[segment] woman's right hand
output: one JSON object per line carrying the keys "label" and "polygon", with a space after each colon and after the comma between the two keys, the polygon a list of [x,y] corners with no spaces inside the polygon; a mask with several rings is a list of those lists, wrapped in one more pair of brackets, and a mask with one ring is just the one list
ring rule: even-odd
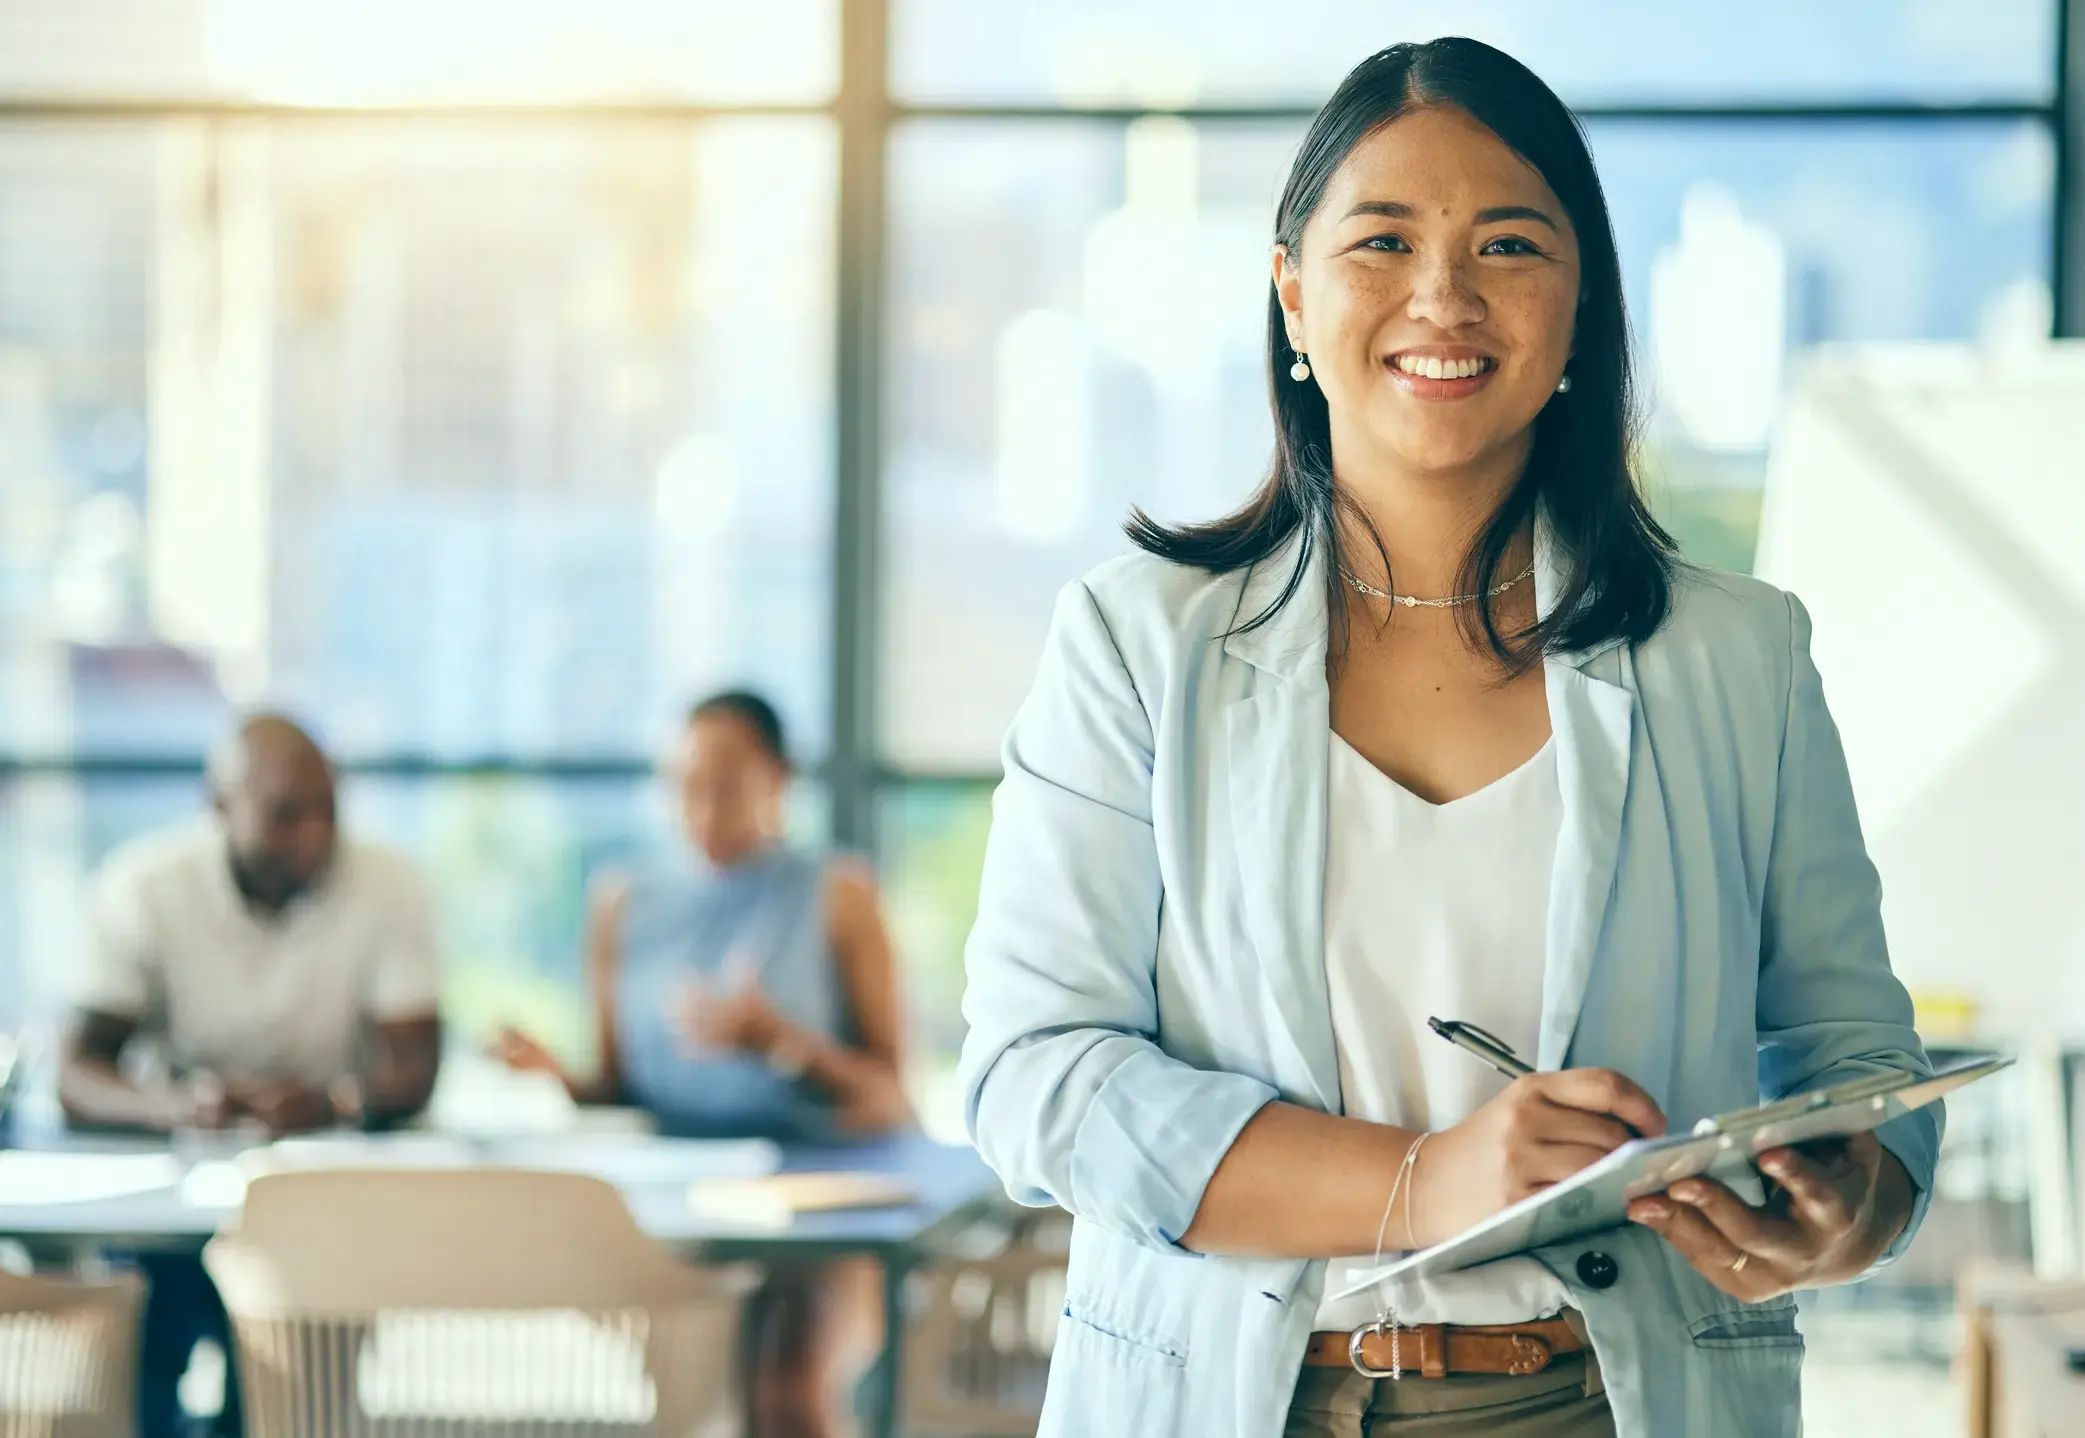
{"label": "woman's right hand", "polygon": [[490,1046],[490,1055],[512,1071],[546,1073],[564,1079],[564,1067],[551,1051],[532,1037],[511,1026],[503,1026]]}
{"label": "woman's right hand", "polygon": [[1391,1241],[1403,1236],[1405,1216],[1410,1214],[1413,1240],[1423,1247],[1444,1240],[1588,1166],[1635,1137],[1655,1137],[1664,1134],[1667,1120],[1651,1097],[1625,1076],[1607,1069],[1579,1068],[1533,1074],[1517,1079],[1461,1123],[1434,1135],[1420,1154],[1408,1179],[1415,1187],[1408,1210],[1402,1199],[1387,1231]]}

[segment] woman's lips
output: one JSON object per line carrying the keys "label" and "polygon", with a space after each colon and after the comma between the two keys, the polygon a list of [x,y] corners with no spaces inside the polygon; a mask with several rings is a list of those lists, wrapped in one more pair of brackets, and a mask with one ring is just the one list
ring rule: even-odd
{"label": "woman's lips", "polygon": [[1419,399],[1446,400],[1466,397],[1483,388],[1497,372],[1497,362],[1486,355],[1433,355],[1400,351],[1383,362],[1392,382]]}

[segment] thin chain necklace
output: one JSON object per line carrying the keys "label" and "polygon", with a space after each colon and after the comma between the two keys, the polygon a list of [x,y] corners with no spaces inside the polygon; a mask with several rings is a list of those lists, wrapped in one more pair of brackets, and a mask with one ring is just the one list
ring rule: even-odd
{"label": "thin chain necklace", "polygon": [[1373,587],[1351,574],[1345,576],[1349,584],[1359,593],[1407,607],[1448,608],[1476,603],[1481,597],[1497,597],[1527,579],[1534,573],[1535,566],[1532,562],[1520,574],[1485,591],[1481,596],[1474,594],[1437,598],[1426,598],[1396,594]]}

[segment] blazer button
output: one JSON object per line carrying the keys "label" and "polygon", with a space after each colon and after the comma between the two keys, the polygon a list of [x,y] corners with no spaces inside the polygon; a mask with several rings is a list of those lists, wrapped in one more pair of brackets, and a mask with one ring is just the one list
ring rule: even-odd
{"label": "blazer button", "polygon": [[1576,1263],[1576,1273],[1581,1282],[1587,1287],[1594,1290],[1604,1290],[1613,1286],[1619,1279],[1619,1267],[1616,1261],[1605,1252],[1589,1251],[1580,1255]]}

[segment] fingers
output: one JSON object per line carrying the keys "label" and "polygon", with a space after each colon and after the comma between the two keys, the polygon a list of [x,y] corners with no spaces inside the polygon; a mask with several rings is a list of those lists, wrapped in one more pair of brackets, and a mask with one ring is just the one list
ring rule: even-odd
{"label": "fingers", "polygon": [[1614,1116],[1643,1136],[1656,1138],[1666,1131],[1666,1118],[1653,1099],[1629,1078],[1611,1070],[1578,1067],[1535,1076],[1545,1097],[1557,1105]]}
{"label": "fingers", "polygon": [[[1849,1228],[1855,1220],[1844,1191],[1835,1180],[1833,1169],[1792,1149],[1776,1149],[1760,1156],[1759,1166],[1787,1191],[1791,1215],[1802,1225],[1824,1236],[1837,1237]],[[1850,1154],[1842,1160],[1848,1170],[1853,1166]],[[1851,1176],[1841,1169],[1842,1176]]]}
{"label": "fingers", "polygon": [[547,1056],[547,1052],[533,1040],[513,1027],[507,1026],[501,1029],[488,1047],[490,1056],[510,1069],[523,1070],[539,1067]]}
{"label": "fingers", "polygon": [[729,1013],[733,1002],[730,996],[699,981],[690,981],[680,988],[673,1004],[674,1016],[684,1034],[697,1035],[716,1025],[722,1016]]}
{"label": "fingers", "polygon": [[1883,1152],[1881,1142],[1872,1130],[1848,1136],[1834,1147],[1853,1162],[1872,1171],[1880,1162]]}
{"label": "fingers", "polygon": [[1516,1200],[1568,1178],[1608,1155],[1609,1149],[1579,1144],[1538,1144],[1527,1151],[1522,1161],[1515,1167],[1513,1175],[1521,1186],[1511,1196]]}
{"label": "fingers", "polygon": [[244,1107],[260,1115],[271,1113],[285,1103],[292,1091],[290,1085],[282,1081],[263,1081],[228,1087],[228,1092]]}
{"label": "fingers", "polygon": [[1544,1100],[1528,1114],[1532,1141],[1544,1144],[1562,1144],[1593,1148],[1602,1156],[1630,1141],[1634,1136],[1622,1122],[1606,1114],[1561,1105]]}
{"label": "fingers", "polygon": [[1629,1207],[1629,1217],[1661,1234],[1708,1281],[1723,1292],[1744,1301],[1757,1301],[1780,1287],[1764,1261],[1739,1246],[1695,1209],[1666,1197],[1656,1196],[1637,1200]]}
{"label": "fingers", "polygon": [[1731,1189],[1713,1179],[1693,1178],[1674,1184],[1667,1194],[1684,1208],[1695,1212],[1735,1248],[1781,1264],[1800,1266],[1810,1259],[1815,1245],[1798,1225],[1746,1205]]}

